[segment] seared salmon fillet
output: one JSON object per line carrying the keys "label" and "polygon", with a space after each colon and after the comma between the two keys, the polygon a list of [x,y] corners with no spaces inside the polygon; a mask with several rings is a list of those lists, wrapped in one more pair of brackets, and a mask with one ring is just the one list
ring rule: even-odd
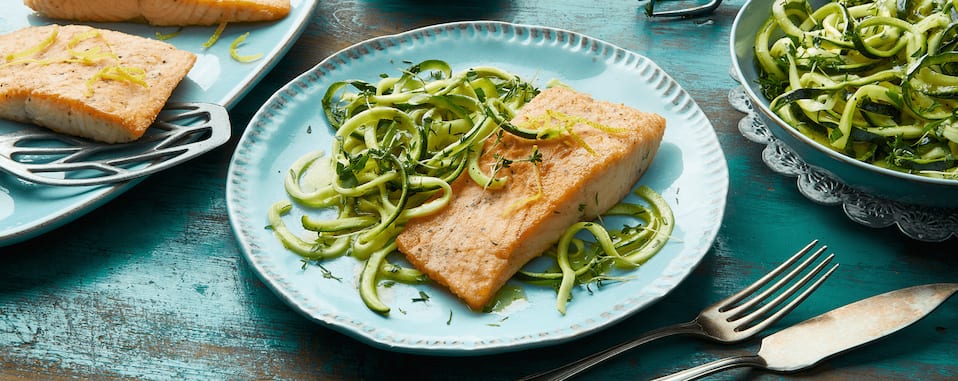
{"label": "seared salmon fillet", "polygon": [[159,26],[215,25],[224,22],[244,22],[267,21],[282,19],[290,12],[290,0],[284,0],[24,0],[24,4],[39,13],[47,17],[69,20],[97,22],[143,22]]}
{"label": "seared salmon fillet", "polygon": [[25,28],[0,37],[0,118],[8,119],[47,127],[56,131],[109,143],[128,142],[139,138],[153,122],[175,88],[192,68],[196,58],[192,53],[180,50],[167,43],[108,30],[96,29],[86,26],[66,26],[51,25]]}
{"label": "seared salmon fillet", "polygon": [[[397,239],[398,248],[412,264],[466,302],[471,309],[480,310],[492,301],[498,291],[521,267],[556,243],[564,231],[576,221],[593,219],[623,199],[653,160],[665,131],[665,119],[656,114],[643,112],[624,105],[594,100],[590,96],[562,87],[555,87],[543,91],[518,111],[512,124],[537,128],[573,121],[572,135],[549,140],[525,139],[508,134],[488,138],[479,162],[488,173],[495,166],[503,167],[503,158],[514,161],[508,167],[497,170],[497,176],[508,176],[508,182],[500,189],[487,189],[464,174],[452,183],[453,197],[450,204],[436,214],[409,221]],[[522,161],[531,156],[536,149],[541,156],[541,162]]]}

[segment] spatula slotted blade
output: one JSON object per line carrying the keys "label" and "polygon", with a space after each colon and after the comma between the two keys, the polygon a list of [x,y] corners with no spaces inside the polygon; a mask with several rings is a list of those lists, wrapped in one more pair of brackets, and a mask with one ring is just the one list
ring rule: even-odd
{"label": "spatula slotted blade", "polygon": [[118,144],[107,144],[61,134],[41,127],[29,126],[0,136],[0,168],[26,181],[45,185],[64,186],[88,186],[122,182],[161,171],[194,158],[227,142],[231,134],[231,126],[226,109],[219,105],[204,103],[168,103],[143,137],[134,142]]}

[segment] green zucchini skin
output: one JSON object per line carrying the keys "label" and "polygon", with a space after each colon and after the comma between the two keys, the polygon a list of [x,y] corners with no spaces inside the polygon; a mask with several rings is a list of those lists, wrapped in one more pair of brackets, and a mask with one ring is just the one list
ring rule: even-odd
{"label": "green zucchini skin", "polygon": [[958,22],[952,21],[954,2],[941,0],[907,0],[900,10],[895,0],[853,0],[828,2],[814,10],[809,0],[775,0],[771,6],[771,15],[756,35],[754,50],[762,91],[770,100],[771,110],[798,131],[838,152],[880,167],[931,177],[958,180],[958,136],[952,132],[958,110]]}
{"label": "green zucchini skin", "polygon": [[[362,261],[358,282],[358,296],[371,311],[387,316],[392,308],[378,295],[382,283],[418,284],[431,282],[427,275],[401,262],[395,239],[410,219],[435,213],[451,201],[453,181],[463,175],[492,192],[506,183],[508,176],[497,176],[495,167],[503,168],[517,159],[534,163],[542,160],[536,151],[528,158],[505,158],[489,172],[477,163],[487,139],[499,139],[503,133],[533,140],[557,139],[567,134],[562,128],[518,126],[511,123],[518,109],[535,97],[540,90],[513,74],[494,67],[475,67],[455,73],[447,62],[428,59],[401,69],[401,76],[381,76],[377,82],[346,80],[329,85],[320,103],[334,138],[328,153],[318,150],[305,155],[292,164],[284,183],[289,200],[277,201],[268,212],[269,227],[284,247],[303,258],[304,266],[346,256]],[[556,307],[563,312],[572,286],[620,279],[609,274],[615,268],[635,269],[664,248],[675,222],[666,200],[646,186],[637,193],[644,205],[619,203],[614,214],[636,220],[636,225],[611,234],[601,223],[584,222],[568,229],[564,246],[552,249],[561,255],[545,255],[564,271],[519,274],[533,285],[550,287],[561,278]],[[595,248],[573,235],[584,226],[606,245]],[[300,214],[299,223],[305,234],[297,234],[284,222],[292,214]],[[569,245],[584,249],[569,251]]]}

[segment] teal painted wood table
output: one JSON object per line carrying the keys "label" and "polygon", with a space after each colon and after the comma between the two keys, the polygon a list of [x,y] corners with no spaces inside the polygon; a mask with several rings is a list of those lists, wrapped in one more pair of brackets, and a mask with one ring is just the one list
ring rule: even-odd
{"label": "teal painted wood table", "polygon": [[[798,191],[794,179],[771,171],[761,160],[763,145],[744,139],[737,126],[743,115],[729,104],[728,93],[736,84],[730,76],[729,31],[742,0],[729,0],[708,16],[686,19],[648,19],[641,2],[630,0],[594,2],[567,0],[418,1],[334,0],[320,2],[302,36],[261,82],[231,108],[234,137],[228,144],[185,164],[149,177],[113,200],[70,223],[39,236],[0,248],[0,379],[18,379],[351,380],[411,379],[426,380],[508,380],[559,365],[654,328],[689,319],[705,306],[746,285],[812,239],[825,241],[842,265],[822,289],[772,329],[778,329],[855,300],[902,287],[935,282],[958,282],[958,238],[935,244],[908,239],[894,228],[868,228],[850,220],[838,206],[813,204]],[[575,340],[541,348],[478,356],[431,356],[401,353],[375,348],[303,318],[269,290],[244,260],[228,220],[225,195],[227,167],[239,136],[256,111],[276,90],[332,53],[367,39],[439,23],[466,20],[496,20],[566,29],[611,43],[651,58],[692,96],[713,124],[726,157],[730,178],[724,221],[709,252],[685,281],[657,303],[610,327]],[[910,380],[958,380],[958,300],[952,299],[922,321],[893,336],[796,374],[776,374],[753,370],[731,370],[713,379]],[[580,379],[648,379],[721,357],[757,349],[757,340],[735,345],[714,344],[691,338],[673,337],[633,350],[584,375]]]}

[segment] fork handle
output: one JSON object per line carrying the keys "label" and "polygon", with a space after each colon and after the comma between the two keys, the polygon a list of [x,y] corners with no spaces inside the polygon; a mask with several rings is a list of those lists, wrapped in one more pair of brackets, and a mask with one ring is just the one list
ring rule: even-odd
{"label": "fork handle", "polygon": [[681,381],[694,380],[721,371],[734,368],[748,366],[761,368],[766,366],[764,359],[757,355],[744,355],[731,357],[718,360],[691,368],[666,376],[652,380],[653,381]]}
{"label": "fork handle", "polygon": [[559,381],[568,379],[622,353],[649,342],[665,337],[678,334],[703,334],[702,329],[695,321],[672,325],[652,330],[634,339],[624,342],[551,370],[523,377],[518,381]]}

